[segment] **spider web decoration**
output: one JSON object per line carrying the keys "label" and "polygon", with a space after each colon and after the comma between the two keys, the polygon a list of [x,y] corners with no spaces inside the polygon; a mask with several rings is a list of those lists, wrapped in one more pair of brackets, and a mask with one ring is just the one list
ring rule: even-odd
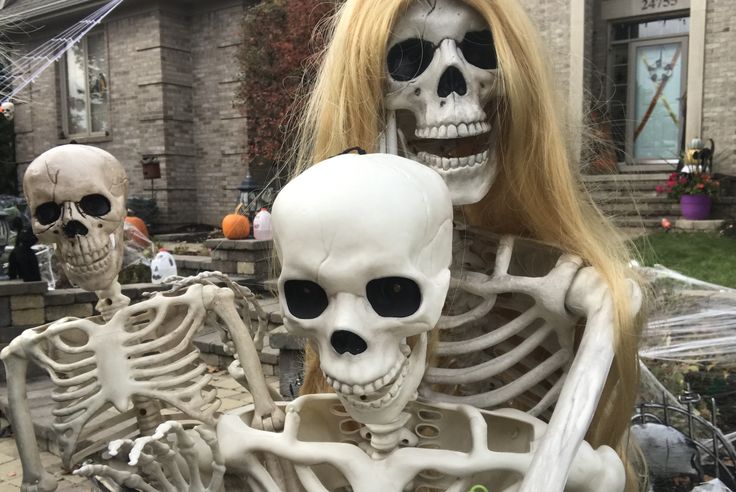
{"label": "spider web decoration", "polygon": [[50,40],[0,70],[0,103],[9,101],[29,84],[35,80],[45,69],[58,60],[111,12],[124,1],[122,0],[113,0],[108,3]]}

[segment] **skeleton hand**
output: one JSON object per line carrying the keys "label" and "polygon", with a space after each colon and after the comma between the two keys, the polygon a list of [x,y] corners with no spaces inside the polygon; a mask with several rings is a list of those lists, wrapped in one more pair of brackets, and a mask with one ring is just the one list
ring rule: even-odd
{"label": "skeleton hand", "polygon": [[260,415],[257,408],[254,414],[253,419],[250,425],[255,429],[273,432],[279,432],[284,429],[285,415],[284,411],[272,402],[270,405],[271,411]]}
{"label": "skeleton hand", "polygon": [[138,489],[144,492],[183,492],[190,491],[219,492],[222,486],[225,469],[214,431],[204,426],[199,426],[195,428],[199,436],[208,446],[212,456],[210,483],[204,488],[199,466],[200,458],[196,445],[196,441],[178,422],[169,421],[160,425],[152,436],[141,437],[134,441],[129,439],[117,440],[110,443],[108,449],[110,456],[116,456],[123,452],[128,454],[128,465],[136,467],[140,474],[129,471],[122,471],[107,465],[86,465],[75,471],[75,474],[85,476],[99,475],[108,477],[118,484]]}

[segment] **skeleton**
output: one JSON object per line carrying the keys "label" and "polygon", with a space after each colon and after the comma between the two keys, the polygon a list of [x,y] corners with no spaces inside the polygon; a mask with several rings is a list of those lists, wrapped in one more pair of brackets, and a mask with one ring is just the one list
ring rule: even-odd
{"label": "skeleton", "polygon": [[[450,279],[452,215],[449,193],[436,173],[397,155],[341,155],[315,166],[287,185],[277,199],[273,211],[275,245],[282,263],[279,290],[286,327],[293,333],[307,335],[319,348],[322,369],[335,386],[338,394],[302,396],[287,406],[284,433],[264,432],[253,427],[253,410],[249,408],[219,418],[217,425],[218,452],[216,462],[226,464],[228,473],[247,478],[252,490],[323,492],[327,490],[385,491],[426,490],[466,490],[476,483],[493,483],[494,490],[513,491],[529,468],[535,449],[546,427],[542,421],[516,410],[482,411],[468,405],[418,403],[413,400],[425,366],[428,333],[437,322]],[[592,449],[584,442],[575,451],[575,463],[566,491],[619,492],[623,489],[623,466],[611,448]],[[253,458],[267,451],[293,464],[299,482],[285,487]],[[164,456],[173,450],[144,437],[128,445],[133,462],[141,452]],[[114,476],[113,472],[95,465],[82,468],[79,474],[104,473]],[[161,484],[161,477],[171,476],[168,465],[156,469],[151,480]],[[116,479],[139,484],[141,476],[119,475]],[[168,423],[155,433],[161,438],[173,432]],[[577,264],[561,265],[561,270],[575,272]],[[114,443],[110,450],[117,451],[121,444]]]}
{"label": "skeleton", "polygon": [[[67,318],[21,333],[0,355],[6,367],[11,415],[24,472],[23,490],[54,491],[55,480],[41,465],[26,395],[25,376],[29,360],[47,371],[56,386],[51,398],[56,402],[54,429],[59,435],[63,464],[68,467],[101,448],[108,439],[150,433],[162,422],[162,414],[171,419],[214,425],[219,403],[209,385],[210,378],[192,341],[208,314],[216,316],[227,331],[257,407],[256,426],[276,431],[283,426],[283,416],[273,403],[263,376],[255,345],[236,308],[234,291],[247,303],[254,304],[254,297],[248,290],[229,283],[231,288],[217,287],[204,277],[185,281],[167,293],[159,293],[131,307],[116,280],[122,256],[122,235],[127,179],[121,165],[109,154],[93,147],[74,145],[55,148],[38,157],[29,167],[23,183],[33,215],[34,232],[43,239],[57,243],[65,271],[72,281],[99,294],[103,320]],[[208,275],[225,281],[216,271]]]}
{"label": "skeleton", "polygon": [[[598,403],[613,357],[613,301],[605,282],[593,268],[581,268],[582,260],[556,251],[543,244],[494,235],[461,226],[456,230],[452,287],[446,316],[438,323],[441,333],[433,365],[426,373],[420,392],[426,400],[468,404],[488,409],[514,405],[551,422],[520,490],[531,492],[542,490],[557,491],[563,488],[576,449],[583,440]],[[496,176],[494,153],[498,136],[497,99],[503,95],[492,35],[486,22],[477,12],[458,0],[416,0],[393,27],[386,58],[387,82],[384,97],[388,120],[381,144],[385,152],[405,154],[437,171],[449,186],[454,205],[473,204],[486,196]],[[583,318],[587,319],[580,346],[574,351],[576,325]],[[632,309],[637,312],[641,303],[641,291],[631,282]]]}

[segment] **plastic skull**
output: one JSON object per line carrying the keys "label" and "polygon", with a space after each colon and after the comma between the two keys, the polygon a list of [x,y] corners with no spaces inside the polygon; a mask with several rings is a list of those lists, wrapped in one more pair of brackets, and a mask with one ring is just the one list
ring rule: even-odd
{"label": "plastic skull", "polygon": [[496,174],[494,152],[497,133],[495,97],[500,95],[497,60],[491,30],[482,17],[474,10],[458,0],[416,0],[394,26],[389,42],[386,64],[388,74],[385,104],[387,109],[397,111],[397,120],[408,156],[438,171],[449,187],[454,205],[460,205],[478,202],[488,192]]}
{"label": "plastic skull", "polygon": [[12,121],[14,119],[15,107],[12,102],[3,102],[0,106],[0,112],[8,121]]}
{"label": "plastic skull", "polygon": [[[277,197],[273,207],[272,223],[276,249],[283,266],[278,284],[285,325],[290,332],[310,338],[319,352],[322,370],[350,414],[363,424],[394,423],[408,401],[416,397],[416,389],[425,371],[427,335],[439,318],[449,284],[452,234],[452,206],[447,188],[438,175],[420,164],[398,156],[383,154],[344,154],[316,164],[288,184]],[[418,335],[418,340],[411,349],[406,339]]]}
{"label": "plastic skull", "polygon": [[81,145],[62,145],[43,153],[32,162],[26,171],[23,182],[24,192],[31,208],[33,231],[43,243],[56,243],[64,270],[71,282],[87,290],[98,291],[108,288],[116,278],[122,263],[124,243],[123,231],[128,184],[128,180],[123,167],[111,154],[98,148]]}

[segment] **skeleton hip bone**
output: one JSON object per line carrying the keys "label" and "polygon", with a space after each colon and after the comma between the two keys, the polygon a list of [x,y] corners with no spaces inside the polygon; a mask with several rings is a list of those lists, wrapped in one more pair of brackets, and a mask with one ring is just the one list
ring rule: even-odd
{"label": "skeleton hip bone", "polygon": [[458,0],[436,0],[428,2],[415,1],[393,28],[385,65],[388,73],[385,100],[386,109],[397,111],[397,118],[407,156],[419,161],[439,172],[449,187],[454,205],[475,203],[486,195],[496,175],[494,152],[497,136],[496,111],[492,101],[499,96],[498,68],[492,34],[488,25],[478,13]]}
{"label": "skeleton hip bone", "polygon": [[[394,155],[380,154],[359,155],[348,154],[335,157],[314,166],[287,185],[278,196],[273,208],[274,242],[283,267],[278,286],[287,329],[310,338],[319,352],[322,370],[352,417],[364,424],[395,424],[407,402],[414,398],[425,368],[427,334],[438,320],[449,285],[452,231],[452,207],[447,188],[437,174],[414,162]],[[405,338],[418,335],[418,340],[411,349]]]}
{"label": "skeleton hip bone", "polygon": [[32,162],[25,173],[23,182],[24,192],[31,208],[33,230],[42,242],[56,244],[60,253],[63,268],[71,282],[89,291],[98,291],[106,289],[115,281],[122,263],[123,254],[123,221],[126,214],[125,202],[127,197],[128,181],[123,166],[110,154],[95,147],[80,145],[63,145],[52,149],[42,154]]}

